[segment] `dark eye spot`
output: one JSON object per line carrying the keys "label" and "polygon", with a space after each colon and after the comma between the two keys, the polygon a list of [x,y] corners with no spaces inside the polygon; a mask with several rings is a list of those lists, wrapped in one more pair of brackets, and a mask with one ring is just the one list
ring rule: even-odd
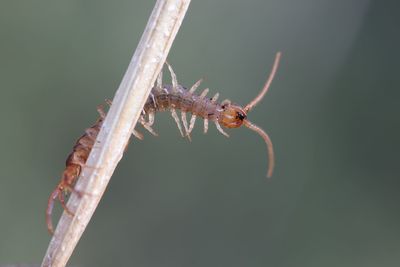
{"label": "dark eye spot", "polygon": [[245,118],[244,114],[243,114],[239,112],[238,112],[236,116],[236,118],[240,120],[244,120]]}

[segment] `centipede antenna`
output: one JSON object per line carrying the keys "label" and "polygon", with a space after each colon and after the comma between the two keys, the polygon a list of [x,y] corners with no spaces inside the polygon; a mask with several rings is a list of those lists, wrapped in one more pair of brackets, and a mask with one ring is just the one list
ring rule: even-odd
{"label": "centipede antenna", "polygon": [[189,131],[189,126],[187,120],[186,112],[181,111],[181,119],[184,127],[185,133],[185,134],[187,137],[189,141],[191,141],[191,137]]}
{"label": "centipede antenna", "polygon": [[272,142],[270,138],[266,132],[262,129],[256,125],[247,120],[244,120],[244,125],[250,129],[258,133],[264,140],[267,146],[269,162],[269,165],[267,173],[267,177],[270,178],[272,175],[274,168],[275,164],[275,160],[273,146]]}
{"label": "centipede antenna", "polygon": [[277,70],[281,56],[281,52],[278,52],[275,57],[274,63],[272,69],[268,78],[263,88],[257,97],[248,104],[244,109],[246,113],[256,106],[262,99],[264,97],[268,90],[273,80]]}

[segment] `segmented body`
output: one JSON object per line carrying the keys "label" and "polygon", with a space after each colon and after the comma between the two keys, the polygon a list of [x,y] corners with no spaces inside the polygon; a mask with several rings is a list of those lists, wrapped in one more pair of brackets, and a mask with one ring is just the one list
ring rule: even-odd
{"label": "segmented body", "polygon": [[218,120],[223,110],[220,104],[213,100],[209,98],[202,97],[193,93],[189,92],[189,90],[181,85],[178,85],[175,91],[171,85],[164,85],[161,89],[156,87],[153,88],[147,101],[144,107],[144,114],[151,112],[165,111],[173,108],[181,110],[181,112],[189,112],[200,117],[204,119],[214,120]]}
{"label": "segmented body", "polygon": [[[141,122],[146,128],[147,124],[142,122],[144,121],[144,117],[148,114],[150,120],[154,120],[154,114],[157,112],[169,110],[171,111],[173,116],[182,135],[183,136],[187,136],[190,140],[190,134],[194,126],[196,117],[200,117],[204,119],[205,124],[204,131],[207,132],[209,120],[215,122],[219,130],[225,135],[227,135],[221,128],[219,123],[223,117],[224,108],[223,104],[217,103],[218,93],[212,98],[207,98],[206,95],[209,89],[205,89],[200,95],[195,94],[195,90],[200,83],[200,81],[189,90],[181,85],[177,85],[175,89],[173,85],[163,85],[154,87],[151,92],[142,112]],[[181,120],[183,124],[185,133],[184,134],[178,117],[175,110],[181,110]],[[186,113],[192,113],[192,118],[189,125],[186,118]],[[225,100],[226,103],[229,100]]]}
{"label": "segmented body", "polygon": [[[162,80],[162,71],[158,76],[156,84],[152,90],[149,97],[146,102],[138,122],[153,135],[157,135],[153,128],[155,114],[156,112],[169,110],[177,125],[182,136],[187,137],[190,141],[190,134],[193,129],[197,117],[203,118],[204,122],[204,132],[206,133],[208,129],[208,122],[212,121],[220,132],[228,138],[228,134],[222,129],[221,125],[226,128],[236,128],[243,125],[259,134],[267,144],[269,160],[270,161],[267,176],[271,177],[274,166],[274,156],[272,143],[269,137],[262,129],[250,122],[247,118],[247,114],[252,108],[258,104],[266,93],[271,83],[277,69],[280,57],[280,52],[276,56],[272,71],[262,90],[256,98],[244,107],[232,103],[228,100],[224,100],[221,104],[217,102],[219,94],[215,94],[212,98],[207,98],[208,89],[204,89],[201,94],[195,94],[196,89],[200,86],[201,80],[197,82],[189,89],[179,85],[175,74],[170,65],[167,63],[172,79],[172,85],[163,85]],[[98,110],[100,117],[92,127],[86,129],[85,134],[78,139],[71,153],[68,157],[66,163],[66,167],[62,175],[62,179],[50,196],[48,202],[46,213],[46,221],[49,232],[53,234],[53,228],[51,218],[54,202],[58,198],[65,211],[72,216],[73,214],[67,207],[65,203],[64,194],[72,192],[81,195],[81,193],[74,189],[74,185],[86,163],[88,156],[94,145],[99,132],[106,115],[101,106],[99,106]],[[142,139],[143,135],[134,129],[133,133],[137,138]],[[189,124],[186,115],[188,112],[192,115]],[[181,120],[179,117],[176,110],[181,110]],[[111,101],[106,102],[111,105]],[[184,124],[182,129],[181,122]]]}
{"label": "segmented body", "polygon": [[49,197],[46,212],[46,221],[48,230],[52,235],[53,231],[51,216],[55,200],[58,199],[66,212],[71,215],[74,215],[67,207],[65,203],[64,194],[71,192],[74,192],[80,195],[82,194],[74,189],[74,185],[82,170],[85,165],[90,152],[93,147],[105,117],[105,113],[100,105],[98,110],[100,117],[93,126],[85,130],[85,132],[76,142],[71,153],[69,155],[66,161],[66,167],[63,172],[61,180]]}

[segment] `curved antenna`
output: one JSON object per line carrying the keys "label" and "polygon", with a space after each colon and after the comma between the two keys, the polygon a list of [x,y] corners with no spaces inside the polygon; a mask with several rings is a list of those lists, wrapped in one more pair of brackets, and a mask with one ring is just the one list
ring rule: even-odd
{"label": "curved antenna", "polygon": [[270,178],[272,175],[274,168],[275,164],[275,160],[273,146],[272,142],[270,138],[266,132],[262,129],[256,125],[247,120],[244,120],[244,125],[248,128],[258,133],[264,140],[267,146],[269,162],[269,165],[267,173],[267,177]]}
{"label": "curved antenna", "polygon": [[267,92],[269,88],[276,73],[279,63],[281,56],[281,52],[278,52],[275,57],[274,63],[270,74],[263,88],[259,94],[260,95],[257,95],[255,99],[250,102],[244,109],[246,113],[256,106],[262,99]]}

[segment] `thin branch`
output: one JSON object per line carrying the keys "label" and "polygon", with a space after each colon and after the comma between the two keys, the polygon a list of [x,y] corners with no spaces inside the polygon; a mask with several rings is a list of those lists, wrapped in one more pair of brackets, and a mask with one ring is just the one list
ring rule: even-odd
{"label": "thin branch", "polygon": [[81,176],[76,185],[77,190],[85,193],[80,197],[73,193],[68,203],[68,207],[75,212],[75,216],[71,217],[64,212],[60,220],[42,263],[42,266],[60,267],[65,266],[96,208],[117,165],[123,154],[124,150],[138,119],[155,80],[162,67],[189,5],[190,0],[158,0],[150,17],[142,37],[119,87],[114,97],[113,102],[97,138],[98,146],[94,146],[87,161],[88,168],[84,168]]}

